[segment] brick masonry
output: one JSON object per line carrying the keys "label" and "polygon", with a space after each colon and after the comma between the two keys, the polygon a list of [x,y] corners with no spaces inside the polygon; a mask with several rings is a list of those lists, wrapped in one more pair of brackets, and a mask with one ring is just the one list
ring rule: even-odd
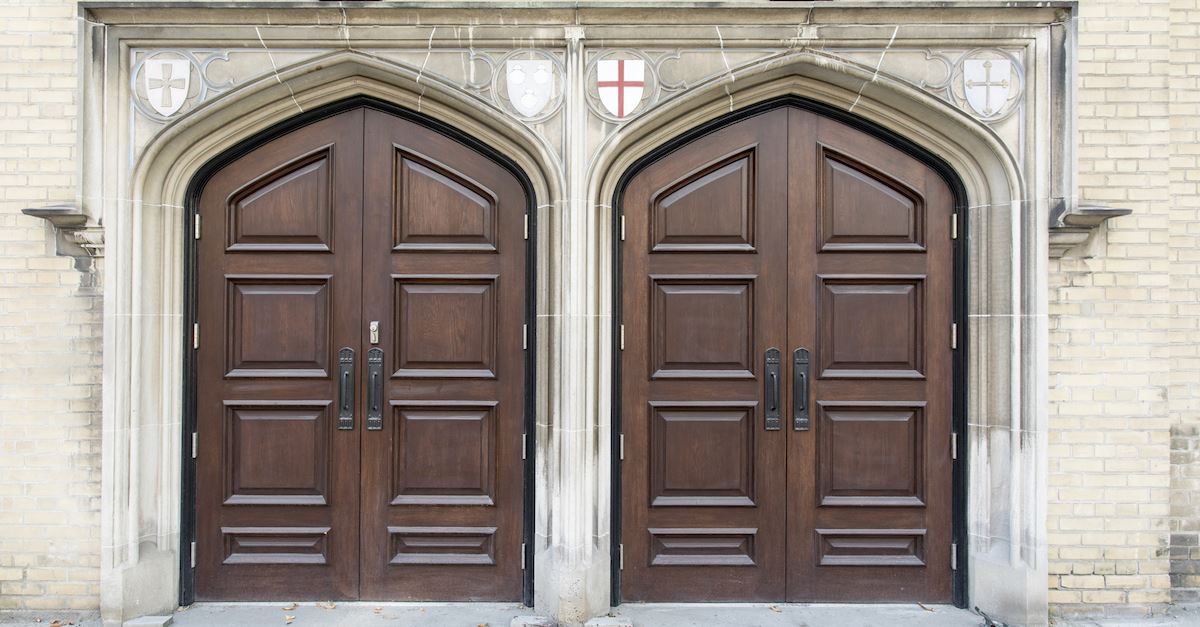
{"label": "brick masonry", "polygon": [[[1167,602],[1200,601],[1200,364],[1200,7],[1197,0],[1085,0],[1081,2],[1079,78],[1079,182],[1081,199],[1135,209],[1133,215],[1114,220],[1085,251],[1051,263],[1050,312],[1049,588],[1053,612],[1069,616],[1155,611]],[[96,609],[99,595],[100,425],[100,299],[82,285],[70,258],[56,256],[47,224],[19,213],[22,207],[73,201],[77,193],[76,106],[77,102],[75,0],[5,0],[0,6],[0,610]]]}
{"label": "brick masonry", "polygon": [[74,0],[6,0],[0,4],[0,610],[96,609],[99,602],[101,371],[101,299],[80,286],[81,276],[70,257],[58,257],[46,222],[20,214],[22,207],[74,201],[77,193],[77,94],[76,9]]}
{"label": "brick masonry", "polygon": [[1197,600],[1200,577],[1187,575],[1200,564],[1197,534],[1200,512],[1197,436],[1197,339],[1197,256],[1196,97],[1197,4],[1195,0],[1145,1],[1084,0],[1080,3],[1079,114],[1079,195],[1082,200],[1134,209],[1132,215],[1111,221],[1088,250],[1051,263],[1050,301],[1049,597],[1054,615],[1117,615],[1153,613],[1168,602]]}

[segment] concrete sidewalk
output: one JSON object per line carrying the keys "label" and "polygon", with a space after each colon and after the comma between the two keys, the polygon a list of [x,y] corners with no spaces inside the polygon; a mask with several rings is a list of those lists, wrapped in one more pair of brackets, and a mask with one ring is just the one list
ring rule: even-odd
{"label": "concrete sidewalk", "polygon": [[[373,603],[369,602],[315,603],[201,603],[179,610],[169,617],[170,622],[146,620],[127,623],[130,627],[168,624],[181,627],[260,627],[264,626],[325,627],[393,626],[400,627],[504,627],[540,624],[513,619],[535,618],[531,609],[515,604],[475,603]],[[609,618],[594,623],[608,627],[631,624],[635,627],[975,627],[986,625],[983,617],[969,611],[943,605],[893,604],[868,605],[852,604],[781,604],[718,603],[704,604],[649,604],[627,603],[615,609]],[[1169,627],[1200,626],[1200,609],[1195,606],[1173,606],[1163,616],[1098,619],[1052,619],[1053,627]],[[0,614],[0,624],[30,627],[50,627],[58,619],[59,626],[100,627],[101,622],[93,617],[68,616],[45,613]]]}

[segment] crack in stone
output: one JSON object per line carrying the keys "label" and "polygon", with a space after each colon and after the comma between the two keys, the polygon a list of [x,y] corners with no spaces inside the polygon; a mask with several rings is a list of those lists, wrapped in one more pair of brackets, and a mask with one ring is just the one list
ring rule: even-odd
{"label": "crack in stone", "polygon": [[302,113],[305,111],[296,98],[293,90],[290,85],[281,78],[276,64],[272,54],[261,34],[259,27],[255,26],[255,31],[261,45],[266,52],[273,69],[274,76],[279,84],[283,85],[288,91],[293,102]]}
{"label": "crack in stone", "polygon": [[878,78],[882,64],[887,53],[893,45],[898,34],[899,25],[896,25],[891,36],[888,43],[882,51],[873,75],[870,81],[864,82],[859,89],[855,100],[847,111],[851,114],[861,99],[863,92],[868,85],[874,83]]}

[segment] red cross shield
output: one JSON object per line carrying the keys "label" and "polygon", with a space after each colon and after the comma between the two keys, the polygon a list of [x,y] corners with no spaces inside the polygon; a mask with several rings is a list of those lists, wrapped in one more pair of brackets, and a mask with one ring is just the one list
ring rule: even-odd
{"label": "red cross shield", "polygon": [[618,118],[624,118],[636,108],[642,97],[645,85],[644,76],[644,60],[611,59],[598,61],[597,70],[597,87],[600,100],[607,111]]}

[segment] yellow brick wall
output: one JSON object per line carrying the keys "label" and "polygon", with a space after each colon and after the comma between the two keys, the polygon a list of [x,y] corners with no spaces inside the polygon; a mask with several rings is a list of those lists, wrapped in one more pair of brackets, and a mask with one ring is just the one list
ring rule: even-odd
{"label": "yellow brick wall", "polygon": [[[1081,199],[1135,209],[1133,215],[1112,221],[1090,256],[1051,261],[1051,306],[1049,534],[1050,598],[1057,614],[1139,611],[1172,600],[1172,579],[1176,601],[1200,600],[1200,514],[1200,258],[1200,88],[1200,7],[1197,0],[1082,0],[1080,25],[1079,102]],[[73,200],[77,194],[75,0],[3,0],[0,4],[0,610],[94,609],[98,606],[100,455],[100,299],[79,290],[80,277],[69,258],[55,256],[45,222],[21,215],[20,208]]]}
{"label": "yellow brick wall", "polygon": [[1168,521],[1171,505],[1171,432],[1178,413],[1171,400],[1173,370],[1171,324],[1176,308],[1172,283],[1173,257],[1180,252],[1168,183],[1172,175],[1168,77],[1172,4],[1165,0],[1083,0],[1080,4],[1079,39],[1079,196],[1086,201],[1133,209],[1133,215],[1112,220],[1086,256],[1050,262],[1050,430],[1048,510],[1050,593],[1053,615],[1145,613],[1171,601]]}
{"label": "yellow brick wall", "polygon": [[76,69],[76,9],[74,0],[3,0],[0,4],[0,610],[96,609],[99,602],[101,300],[80,292],[80,276],[71,258],[56,256],[46,222],[20,214],[23,207],[74,201],[77,189],[76,107],[78,103]]}
{"label": "yellow brick wall", "polygon": [[1171,152],[1170,156],[1171,224],[1169,257],[1172,313],[1171,321],[1169,397],[1172,461],[1171,477],[1170,554],[1173,600],[1177,602],[1200,602],[1200,77],[1200,3],[1196,0],[1171,0],[1171,67],[1170,78]]}

